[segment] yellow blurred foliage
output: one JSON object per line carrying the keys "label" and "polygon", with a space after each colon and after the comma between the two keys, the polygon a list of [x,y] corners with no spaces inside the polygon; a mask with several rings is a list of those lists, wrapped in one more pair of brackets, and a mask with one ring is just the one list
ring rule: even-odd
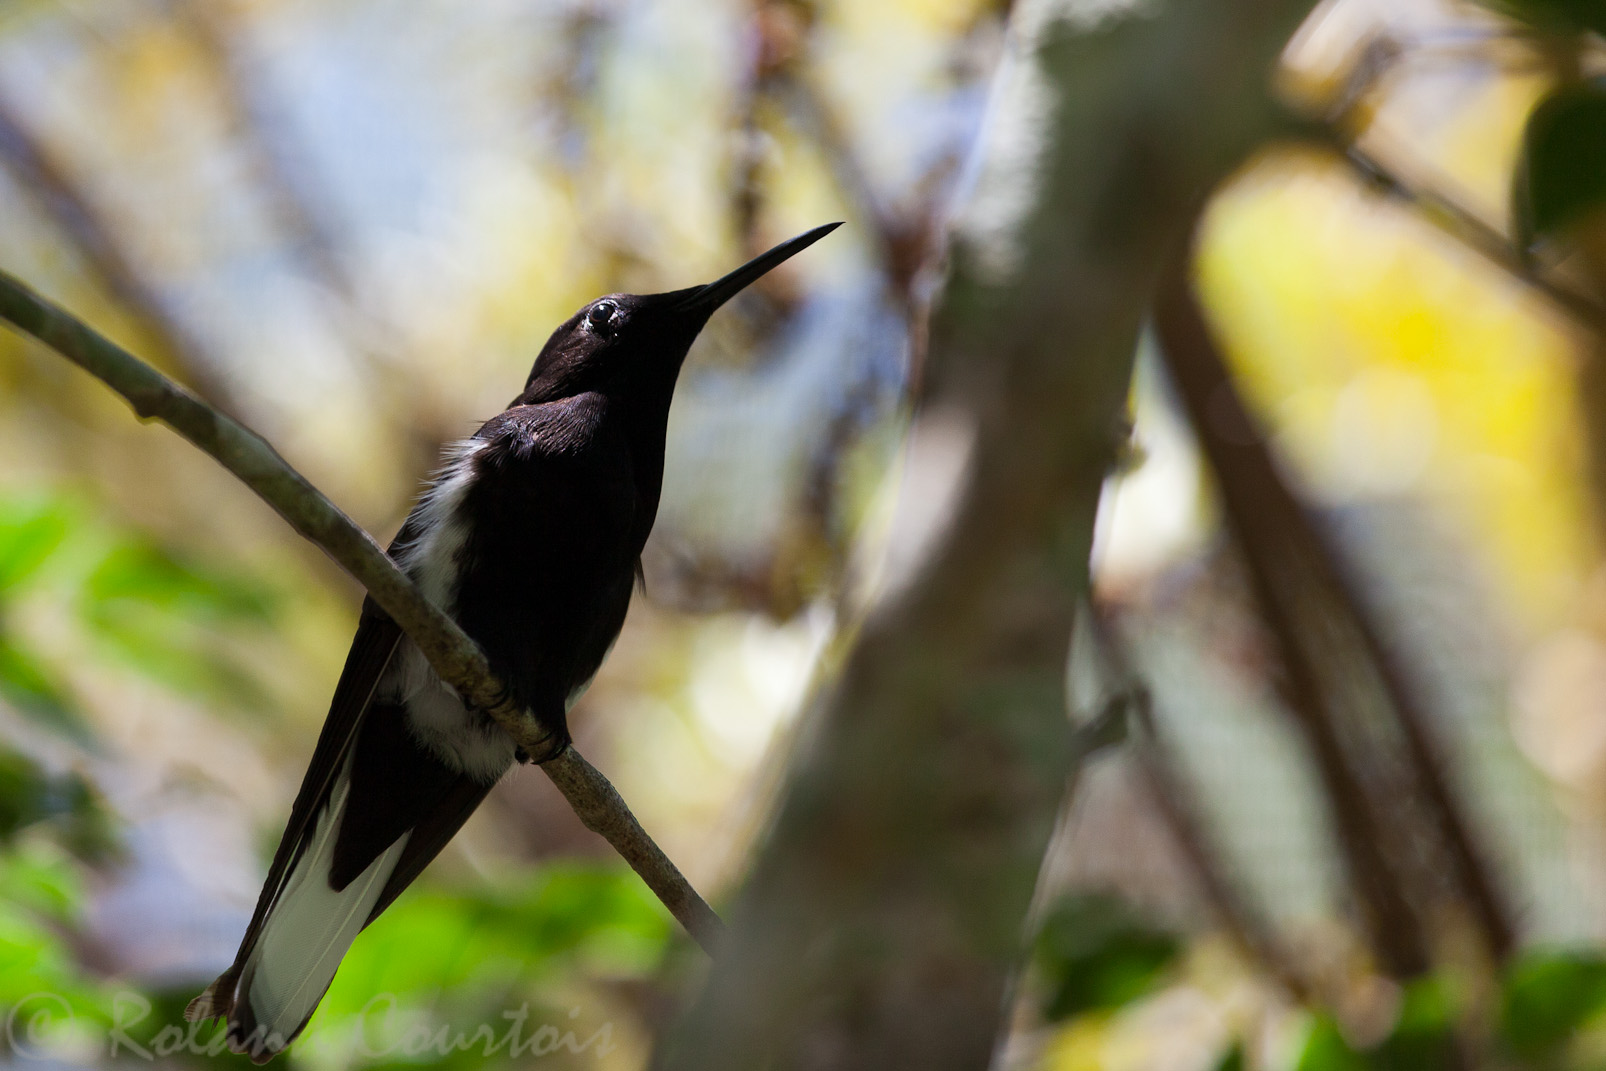
{"label": "yellow blurred foliage", "polygon": [[1331,157],[1308,151],[1276,151],[1255,162],[1212,206],[1200,237],[1199,280],[1207,304],[1255,406],[1312,491],[1328,503],[1415,492],[1450,513],[1522,624],[1531,627],[1564,613],[1595,558],[1573,381],[1574,345],[1566,329],[1504,275],[1401,207],[1366,191]]}

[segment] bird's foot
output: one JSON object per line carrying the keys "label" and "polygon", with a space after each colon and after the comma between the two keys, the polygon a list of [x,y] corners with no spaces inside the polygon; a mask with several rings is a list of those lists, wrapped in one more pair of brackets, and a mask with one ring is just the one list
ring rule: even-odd
{"label": "bird's foot", "polygon": [[555,758],[568,748],[571,742],[569,734],[565,731],[549,734],[530,748],[521,745],[515,748],[515,759],[522,764],[534,764],[539,765]]}

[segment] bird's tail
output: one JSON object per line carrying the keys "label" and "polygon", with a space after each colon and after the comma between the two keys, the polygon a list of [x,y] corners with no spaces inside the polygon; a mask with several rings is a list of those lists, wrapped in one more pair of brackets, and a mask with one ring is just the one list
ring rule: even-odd
{"label": "bird's tail", "polygon": [[350,766],[340,775],[302,853],[292,866],[280,891],[268,911],[251,950],[188,1005],[185,1019],[227,1018],[229,1048],[262,1064],[288,1046],[305,1026],[331,982],[346,951],[369,920],[412,834],[403,834],[342,889],[332,888],[331,877],[335,848],[350,789]]}

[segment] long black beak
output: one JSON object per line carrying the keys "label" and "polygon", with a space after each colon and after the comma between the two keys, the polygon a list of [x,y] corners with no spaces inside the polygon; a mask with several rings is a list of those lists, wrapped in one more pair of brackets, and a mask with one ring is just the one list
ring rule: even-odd
{"label": "long black beak", "polygon": [[783,262],[819,240],[843,224],[839,221],[817,227],[778,245],[719,279],[694,290],[678,305],[678,311],[711,313],[737,293]]}

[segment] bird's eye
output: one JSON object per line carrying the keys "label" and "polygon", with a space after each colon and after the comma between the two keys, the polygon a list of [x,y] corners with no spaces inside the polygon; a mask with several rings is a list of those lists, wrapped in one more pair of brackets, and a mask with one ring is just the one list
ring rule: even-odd
{"label": "bird's eye", "polygon": [[609,333],[614,319],[618,310],[614,303],[607,301],[602,301],[591,307],[586,316],[587,323],[596,333],[603,334]]}

